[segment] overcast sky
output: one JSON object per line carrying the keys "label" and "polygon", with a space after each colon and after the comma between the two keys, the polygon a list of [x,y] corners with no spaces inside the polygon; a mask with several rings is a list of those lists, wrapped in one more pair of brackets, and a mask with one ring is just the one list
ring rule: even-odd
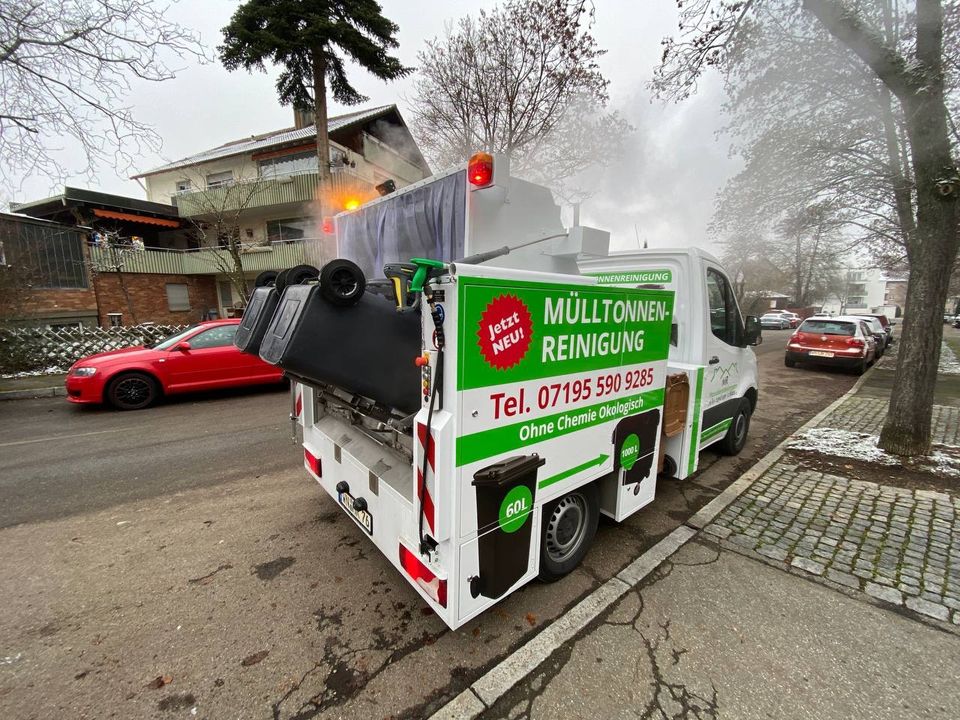
{"label": "overcast sky", "polygon": [[[604,169],[595,195],[583,205],[583,222],[612,231],[614,248],[636,247],[637,236],[653,247],[684,245],[712,246],[706,234],[717,190],[739,166],[728,158],[726,142],[716,139],[722,97],[718,82],[708,77],[696,97],[678,106],[653,102],[645,86],[661,53],[660,39],[677,28],[675,0],[597,0],[594,33],[600,46],[608,51],[600,65],[610,84],[611,102],[636,128],[622,160]],[[228,73],[217,63],[185,67],[173,81],[135,86],[129,100],[139,119],[152,123],[164,141],[161,153],[143,157],[139,168],[147,169],[235,139],[292,125],[292,109],[279,106],[274,89],[275,74]],[[495,2],[439,2],[435,0],[381,0],[385,15],[399,25],[399,56],[404,64],[416,66],[416,53],[426,40],[442,34],[445,24]],[[220,31],[238,4],[238,0],[182,0],[168,10],[172,19],[198,30],[211,48],[221,41]],[[386,84],[355,68],[350,76],[359,91],[370,97],[369,106],[397,103],[403,113],[406,106],[404,98],[412,93],[412,79]],[[137,197],[145,196],[139,185],[104,167],[94,187],[84,178],[67,179],[67,184]],[[26,178],[18,201],[32,200],[55,192],[47,178]],[[352,110],[332,103],[330,115]]]}

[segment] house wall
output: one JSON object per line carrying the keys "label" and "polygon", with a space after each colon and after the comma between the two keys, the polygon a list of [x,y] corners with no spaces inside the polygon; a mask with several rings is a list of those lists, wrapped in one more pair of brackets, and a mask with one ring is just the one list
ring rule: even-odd
{"label": "house wall", "polygon": [[[361,181],[375,185],[392,178],[400,188],[424,178],[423,171],[402,157],[385,143],[366,133],[361,133],[358,138],[362,153],[335,142],[330,142],[331,150],[338,150],[357,166],[351,170]],[[190,179],[194,191],[206,189],[205,180],[207,175],[219,172],[232,171],[235,179],[254,179],[258,177],[258,164],[249,154],[245,154],[216,160],[191,167],[177,169],[144,177],[148,199],[155,202],[170,203],[173,196],[177,194],[176,183],[181,180]]]}
{"label": "house wall", "polygon": [[[192,276],[137,273],[122,273],[123,284],[129,293],[137,323],[152,322],[160,324],[187,324],[203,320],[209,311],[218,309],[217,291],[214,277],[203,275]],[[122,313],[124,325],[134,324],[117,273],[101,273],[96,276],[94,281],[100,301],[100,321],[102,325],[109,325],[108,313]],[[190,310],[170,310],[166,287],[168,283],[187,285],[190,304]]]}
{"label": "house wall", "polygon": [[13,293],[2,293],[0,300],[0,317],[15,325],[50,325],[79,323],[85,326],[95,326],[97,322],[97,300],[93,287],[86,289],[39,289],[23,290],[15,297]]}

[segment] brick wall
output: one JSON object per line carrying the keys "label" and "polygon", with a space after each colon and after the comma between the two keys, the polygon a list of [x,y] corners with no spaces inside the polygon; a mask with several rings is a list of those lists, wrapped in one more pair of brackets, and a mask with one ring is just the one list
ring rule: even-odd
{"label": "brick wall", "polygon": [[[123,314],[123,323],[127,325],[148,322],[164,324],[186,324],[200,321],[208,310],[217,310],[217,297],[214,276],[193,276],[131,273],[122,273],[122,279],[130,298],[136,318],[131,316],[116,273],[101,273],[96,276],[95,283],[100,302],[101,324],[105,326],[109,324],[108,313],[118,312]],[[167,283],[184,284],[188,286],[190,310],[170,311],[166,288]]]}
{"label": "brick wall", "polygon": [[20,288],[15,291],[9,290],[0,293],[0,317],[15,323],[25,323],[41,322],[45,320],[64,321],[74,318],[96,318],[97,314],[96,296],[93,289],[28,289]]}

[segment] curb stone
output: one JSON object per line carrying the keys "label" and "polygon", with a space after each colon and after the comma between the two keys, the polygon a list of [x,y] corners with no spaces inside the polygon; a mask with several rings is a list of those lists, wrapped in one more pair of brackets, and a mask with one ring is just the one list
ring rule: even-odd
{"label": "curb stone", "polygon": [[24,390],[4,391],[0,391],[0,401],[13,400],[29,399],[51,397],[66,396],[66,389],[60,385],[55,387],[39,388]]}
{"label": "curb stone", "polygon": [[429,720],[447,720],[451,718],[474,720],[517,684],[523,680],[582,628],[606,610],[633,586],[689,541],[694,538],[719,514],[782,457],[793,435],[817,424],[849,397],[855,394],[876,368],[876,363],[850,389],[788,436],[704,507],[662,540],[637,558],[626,567],[548,625],[541,632],[501,661],[431,716]]}

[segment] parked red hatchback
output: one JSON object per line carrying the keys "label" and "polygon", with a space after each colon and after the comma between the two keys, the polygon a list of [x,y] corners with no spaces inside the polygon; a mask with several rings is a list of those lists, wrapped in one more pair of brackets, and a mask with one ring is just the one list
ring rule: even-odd
{"label": "parked red hatchback", "polygon": [[853,369],[862,374],[876,358],[876,343],[869,327],[864,320],[855,317],[842,316],[833,318],[811,318],[804,321],[788,341],[785,354],[785,365],[792,368],[798,363],[806,363],[839,366]]}
{"label": "parked red hatchback", "polygon": [[242,353],[234,346],[233,341],[240,319],[227,319],[199,323],[150,347],[135,347],[91,355],[72,364],[66,379],[67,398],[70,402],[90,404],[108,403],[118,409],[131,410],[146,408],[165,395],[196,391],[282,382],[282,370],[253,356]]}

